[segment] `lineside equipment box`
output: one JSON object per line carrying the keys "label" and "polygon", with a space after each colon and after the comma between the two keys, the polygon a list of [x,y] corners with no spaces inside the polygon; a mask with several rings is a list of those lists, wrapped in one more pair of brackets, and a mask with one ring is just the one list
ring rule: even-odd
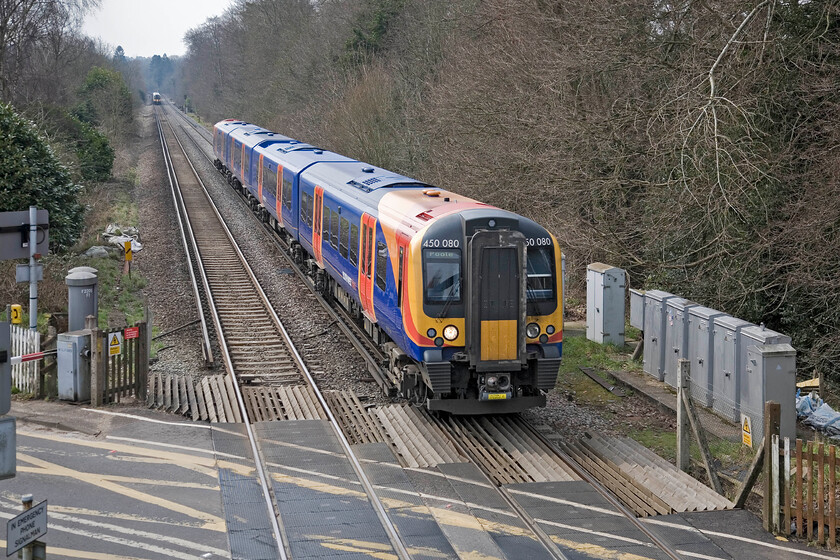
{"label": "lineside equipment box", "polygon": [[666,321],[665,330],[665,345],[664,378],[665,382],[672,387],[677,387],[678,368],[679,359],[687,357],[688,341],[688,310],[699,305],[678,296],[667,300],[665,306]]}
{"label": "lineside equipment box", "polygon": [[690,361],[691,390],[694,400],[707,407],[712,406],[715,387],[713,381],[714,353],[714,333],[713,322],[716,317],[724,316],[724,313],[707,307],[698,306],[688,309],[688,348],[687,357]]}
{"label": "lineside equipment box", "polygon": [[91,393],[90,374],[90,334],[85,331],[76,331],[58,334],[57,349],[58,377],[58,393],[60,399],[79,402],[90,400]]}
{"label": "lineside equipment box", "polygon": [[587,339],[603,344],[611,343],[620,347],[624,346],[625,314],[625,270],[601,263],[593,263],[587,266]]}
{"label": "lineside equipment box", "polygon": [[664,370],[665,330],[666,320],[665,305],[668,299],[676,297],[672,294],[658,290],[649,290],[645,292],[644,327],[643,370],[660,381],[664,381]]}

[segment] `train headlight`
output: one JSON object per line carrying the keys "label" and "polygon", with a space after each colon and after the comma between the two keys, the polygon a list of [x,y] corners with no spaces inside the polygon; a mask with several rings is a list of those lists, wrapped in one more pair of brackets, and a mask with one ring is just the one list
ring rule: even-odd
{"label": "train headlight", "polygon": [[434,328],[430,328],[427,330],[427,334],[428,338],[434,339],[437,334],[436,330]]}
{"label": "train headlight", "polygon": [[546,329],[547,334],[552,335],[555,333],[555,329],[554,325],[548,325]]}
{"label": "train headlight", "polygon": [[548,342],[548,336],[544,334],[542,335],[541,335],[539,339],[540,343],[545,344]]}
{"label": "train headlight", "polygon": [[437,337],[434,341],[435,345],[438,347],[442,347],[444,343],[444,341],[441,337]]}
{"label": "train headlight", "polygon": [[533,339],[538,337],[540,333],[540,326],[535,323],[529,323],[526,327],[526,333],[527,337]]}
{"label": "train headlight", "polygon": [[443,333],[444,338],[449,341],[455,340],[458,336],[459,332],[457,328],[453,325],[449,325],[444,328]]}

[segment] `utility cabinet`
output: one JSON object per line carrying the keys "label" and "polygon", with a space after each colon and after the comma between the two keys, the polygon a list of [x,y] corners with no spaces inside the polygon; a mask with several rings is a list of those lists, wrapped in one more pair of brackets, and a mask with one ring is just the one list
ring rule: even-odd
{"label": "utility cabinet", "polygon": [[747,369],[752,371],[752,378],[759,380],[752,385],[752,390],[742,399],[741,413],[750,416],[754,442],[759,443],[763,437],[764,417],[764,402],[775,401],[781,404],[780,437],[795,439],[796,426],[795,397],[795,381],[796,351],[789,343],[780,344],[751,345],[746,349],[747,361]]}
{"label": "utility cabinet", "polygon": [[611,343],[620,347],[624,346],[625,314],[625,270],[601,263],[593,263],[587,266],[587,339],[603,344]]}
{"label": "utility cabinet", "polygon": [[714,335],[713,322],[716,317],[725,316],[722,312],[704,306],[695,306],[688,309],[688,346],[687,357],[690,361],[691,391],[693,399],[706,407],[711,407],[713,402],[713,394],[716,389],[713,383],[714,345]]}
{"label": "utility cabinet", "polygon": [[726,315],[714,318],[714,351],[712,380],[714,391],[713,408],[726,418],[734,422],[740,422],[740,386],[739,381],[743,373],[743,366],[740,361],[740,331],[752,323]]}
{"label": "utility cabinet", "polygon": [[679,359],[687,357],[688,343],[688,310],[699,305],[680,297],[675,297],[667,300],[665,306],[665,340],[664,381],[672,387],[677,387]]}
{"label": "utility cabinet", "polygon": [[75,331],[59,334],[57,342],[58,393],[59,399],[78,402],[90,400],[91,393],[90,384],[91,373],[90,368],[90,334],[86,331]]}
{"label": "utility cabinet", "polygon": [[630,297],[630,325],[635,328],[642,330],[645,328],[644,322],[645,312],[645,292],[642,290],[630,289],[629,291]]}
{"label": "utility cabinet", "polygon": [[[751,347],[756,346],[788,344],[792,341],[790,337],[761,326],[751,325],[740,330],[741,340],[739,346],[740,355],[739,360],[744,366],[741,377],[740,390],[741,412],[752,417],[763,416],[764,402],[769,399],[757,400],[756,395],[760,388],[766,380],[761,369],[748,355]],[[787,400],[793,399],[795,394],[794,388]],[[772,399],[779,403],[783,401]]]}
{"label": "utility cabinet", "polygon": [[665,307],[667,300],[676,297],[672,294],[658,290],[649,290],[645,292],[643,367],[644,371],[660,381],[664,381],[664,366],[665,332],[666,318]]}

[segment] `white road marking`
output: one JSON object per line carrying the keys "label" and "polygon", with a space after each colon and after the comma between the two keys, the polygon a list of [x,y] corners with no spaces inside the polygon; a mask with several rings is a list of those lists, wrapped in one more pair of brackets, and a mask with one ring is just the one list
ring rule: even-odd
{"label": "white road marking", "polygon": [[[229,553],[225,550],[209,547],[203,544],[192,542],[187,540],[160,534],[137,530],[112,524],[104,523],[57,512],[53,508],[48,513],[49,519],[59,519],[83,525],[105,529],[120,533],[128,534],[133,536],[149,538],[155,541],[164,541],[179,546],[197,551],[210,552],[218,555],[225,556]],[[16,505],[12,502],[0,501],[1,506],[15,510]],[[5,516],[5,512],[0,512],[0,516]],[[52,528],[54,524],[50,523],[48,527]],[[12,513],[10,518],[18,514]]]}
{"label": "white road marking", "polygon": [[[86,537],[99,541],[104,541],[124,546],[143,550],[155,553],[159,557],[176,558],[180,560],[195,560],[195,553],[184,553],[174,550],[162,547],[146,542],[141,542],[120,537],[108,535],[101,532],[93,532],[84,530],[77,527],[68,527],[50,522],[48,528],[52,530],[65,532],[73,534],[77,536]],[[0,518],[11,519],[20,513],[19,511],[11,513],[0,511]],[[207,551],[209,547],[204,547],[200,549],[194,549],[198,552]],[[227,552],[223,555],[227,557]]]}
{"label": "white road marking", "polygon": [[97,409],[83,408],[82,410],[108,415],[122,417],[139,420],[147,422],[176,426],[206,429],[212,429],[211,425],[207,424],[202,424],[183,422],[171,422],[149,418],[138,415],[134,415],[125,413],[121,413]]}
{"label": "white road marking", "polygon": [[748,538],[720,532],[700,529],[690,526],[649,518],[644,518],[643,522],[697,533],[702,535],[720,537],[747,543],[776,550],[784,551],[803,556],[807,556],[827,560],[837,560],[837,556],[830,556],[812,552],[798,548],[787,547]]}

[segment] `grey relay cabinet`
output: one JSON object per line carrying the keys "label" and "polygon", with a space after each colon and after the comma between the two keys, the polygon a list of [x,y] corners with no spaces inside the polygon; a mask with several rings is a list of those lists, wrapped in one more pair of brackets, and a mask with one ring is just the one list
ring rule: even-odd
{"label": "grey relay cabinet", "polygon": [[751,344],[746,350],[748,376],[750,391],[742,395],[741,413],[750,417],[755,445],[759,443],[763,434],[763,403],[770,400],[782,403],[780,423],[780,437],[794,439],[796,430],[796,415],[794,406],[785,406],[796,392],[795,379],[795,369],[796,351],[789,343],[756,345]]}
{"label": "grey relay cabinet", "polygon": [[665,332],[666,318],[665,307],[667,300],[676,297],[672,294],[658,290],[649,290],[645,292],[644,319],[644,327],[643,370],[663,382],[664,378],[664,368]]}
{"label": "grey relay cabinet", "polygon": [[691,390],[693,398],[704,406],[711,407],[713,403],[713,395],[715,388],[713,383],[714,347],[714,333],[713,322],[716,317],[725,316],[722,312],[703,306],[690,307],[688,314],[688,346],[687,357],[690,361]]}
{"label": "grey relay cabinet", "polygon": [[675,297],[667,300],[665,304],[665,335],[664,382],[673,387],[677,387],[677,380],[679,359],[687,357],[688,343],[688,310],[699,305],[680,297]]}
{"label": "grey relay cabinet", "polygon": [[726,418],[734,422],[740,422],[740,379],[743,374],[744,367],[739,360],[741,356],[740,345],[742,339],[739,335],[741,330],[751,325],[749,322],[726,315],[714,318],[714,349],[712,382],[714,390],[713,408]]}
{"label": "grey relay cabinet", "polygon": [[593,263],[587,266],[587,339],[603,344],[611,343],[620,346],[624,346],[625,304],[625,270],[601,263]]}

